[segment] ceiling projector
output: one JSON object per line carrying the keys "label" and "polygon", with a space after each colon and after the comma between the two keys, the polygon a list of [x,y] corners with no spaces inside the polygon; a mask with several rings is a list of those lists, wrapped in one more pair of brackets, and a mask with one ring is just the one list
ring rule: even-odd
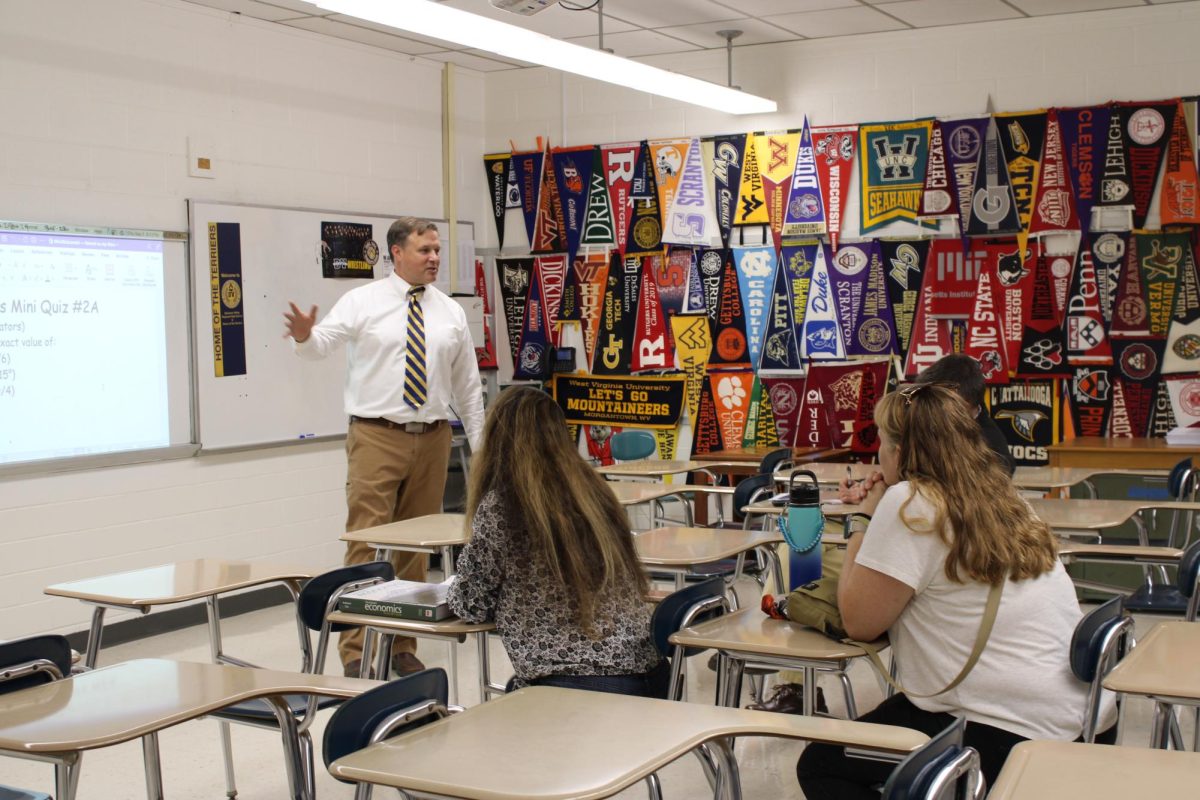
{"label": "ceiling projector", "polygon": [[490,0],[490,4],[494,7],[503,10],[527,16],[535,14],[558,3],[558,0]]}

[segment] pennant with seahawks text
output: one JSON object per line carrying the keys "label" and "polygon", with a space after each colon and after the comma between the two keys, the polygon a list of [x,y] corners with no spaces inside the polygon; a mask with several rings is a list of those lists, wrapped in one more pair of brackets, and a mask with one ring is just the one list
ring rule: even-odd
{"label": "pennant with seahawks text", "polygon": [[632,254],[623,258],[614,253],[608,272],[595,354],[593,358],[592,373],[599,375],[629,374],[635,329],[641,277],[641,257]]}
{"label": "pennant with seahawks text", "polygon": [[1162,369],[1162,373],[1200,372],[1200,280],[1197,275],[1197,267],[1193,248],[1188,248],[1184,253],[1169,331]]}
{"label": "pennant with seahawks text", "polygon": [[990,117],[981,117],[941,122],[941,126],[948,170],[953,176],[961,232],[965,235],[969,225],[976,181]]}
{"label": "pennant with seahawks text", "polygon": [[498,239],[498,249],[503,249],[504,239],[505,219],[507,204],[507,194],[512,156],[511,153],[484,154],[484,166],[489,188],[489,197]]}
{"label": "pennant with seahawks text", "polygon": [[771,244],[747,247],[733,247],[732,252],[737,271],[740,293],[744,311],[747,342],[747,352],[750,364],[757,364],[759,360],[772,287],[772,279],[776,269],[776,250]]}
{"label": "pennant with seahawks text", "polygon": [[738,198],[732,223],[737,226],[767,224],[769,221],[759,159],[757,155],[756,136],[746,136]]}
{"label": "pennant with seahawks text", "polygon": [[1057,115],[1061,129],[1068,172],[1071,181],[1081,228],[1085,232],[1091,230],[1092,210],[1100,197],[1101,175],[1104,167],[1105,145],[1110,114],[1109,108],[1101,106],[1057,110]]}
{"label": "pennant with seahawks text", "polygon": [[604,159],[600,148],[594,146],[588,196],[580,245],[612,245],[616,243],[616,235],[610,195],[604,167]]}
{"label": "pennant with seahawks text", "polygon": [[1056,110],[1052,109],[1047,113],[1045,143],[1028,231],[1032,234],[1070,230],[1079,230],[1080,226],[1069,176],[1061,129]]}
{"label": "pennant with seahawks text", "polygon": [[1164,102],[1143,104],[1119,103],[1116,113],[1122,123],[1122,141],[1128,166],[1133,209],[1133,228],[1140,228],[1144,226],[1165,153],[1172,134],[1178,101],[1173,100]]}
{"label": "pennant with seahawks text", "polygon": [[537,261],[535,260],[521,332],[518,357],[514,359],[514,378],[520,380],[545,379],[540,371],[548,350],[553,347],[550,337],[550,330],[542,295],[540,272]]}
{"label": "pennant with seahawks text", "polygon": [[750,366],[746,327],[746,307],[741,296],[738,274],[731,254],[722,259],[720,286],[716,314],[713,318],[714,340],[714,350],[709,364],[714,366],[744,368]]}
{"label": "pennant with seahawks text", "polygon": [[1001,144],[996,118],[992,117],[988,121],[972,195],[971,216],[965,233],[974,236],[985,236],[1006,233],[1015,233],[1022,230],[1008,172],[1008,166]]}
{"label": "pennant with seahawks text", "polygon": [[915,221],[919,208],[928,157],[931,121],[926,119],[885,124],[862,125],[859,129],[861,199],[861,233],[866,233],[896,220]]}
{"label": "pennant with seahawks text", "polygon": [[515,176],[520,198],[520,205],[528,239],[531,244],[534,240],[535,230],[539,206],[539,198],[543,182],[543,169],[544,153],[539,150],[530,152],[513,152],[511,159],[511,168]]}
{"label": "pennant with seahawks text", "polygon": [[1164,171],[1160,193],[1160,212],[1162,225],[1185,224],[1200,224],[1200,206],[1196,200],[1200,194],[1194,146],[1183,105],[1181,101],[1176,108],[1170,139],[1167,145]]}
{"label": "pennant with seahawks text", "polygon": [[816,247],[806,309],[804,314],[801,339],[801,357],[805,359],[844,359],[846,354],[835,295],[827,259],[826,248]]}
{"label": "pennant with seahawks text", "polygon": [[532,258],[497,258],[496,263],[498,272],[500,292],[500,304],[503,311],[511,358],[514,364],[517,362],[522,328],[533,270],[534,262]]}
{"label": "pennant with seahawks text", "polygon": [[614,235],[618,250],[624,255],[629,236],[630,221],[632,214],[632,183],[635,175],[640,147],[636,142],[601,146],[601,155],[605,179],[608,189],[610,206],[612,210],[614,226]]}
{"label": "pennant with seahawks text", "polygon": [[930,249],[930,240],[901,240],[885,239],[880,241],[882,266],[894,323],[897,351],[903,361],[908,353],[914,321],[916,317],[924,272]]}
{"label": "pennant with seahawks text", "polygon": [[718,246],[722,241],[715,211],[708,189],[699,140],[693,138],[687,148],[681,173],[669,206],[664,206],[666,216],[664,221],[663,242],[673,244],[697,246]]}
{"label": "pennant with seahawks text", "polygon": [[713,180],[713,195],[719,231],[723,245],[728,246],[730,232],[738,209],[738,202],[741,183],[742,167],[747,137],[744,133],[725,136],[718,136],[704,144],[705,152],[711,147],[712,155],[709,170]]}
{"label": "pennant with seahawks text", "polygon": [[755,136],[755,150],[762,180],[768,220],[777,247],[780,241],[797,154],[800,133],[781,132]]}
{"label": "pennant with seahawks text", "polygon": [[[1091,250],[1085,241],[1081,241],[1077,258],[1078,262],[1073,274],[1067,305],[1064,331],[1067,350],[1068,363],[1076,367],[1083,365],[1107,365],[1112,363],[1112,352],[1101,307],[1099,289]],[[1076,368],[1075,377],[1080,374]]]}
{"label": "pennant with seahawks text", "polygon": [[835,252],[839,245],[839,237],[848,197],[852,191],[851,178],[855,158],[858,133],[857,126],[812,127],[813,146],[821,188],[822,200],[827,219],[826,225],[831,246]]}
{"label": "pennant with seahawks text", "polygon": [[796,152],[796,156],[782,231],[782,237],[815,235],[826,233],[825,212],[812,137],[807,117],[805,117]]}
{"label": "pennant with seahawks text", "polygon": [[958,218],[957,199],[957,191],[954,174],[948,166],[941,122],[935,119],[932,123],[930,136],[929,159],[925,175],[920,205],[917,216],[922,219]]}

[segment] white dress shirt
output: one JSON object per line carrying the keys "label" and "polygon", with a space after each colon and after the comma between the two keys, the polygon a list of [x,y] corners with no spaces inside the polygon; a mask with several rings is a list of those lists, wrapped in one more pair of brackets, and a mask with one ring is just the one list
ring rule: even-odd
{"label": "white dress shirt", "polygon": [[313,328],[308,339],[295,344],[297,355],[307,359],[322,359],[343,343],[347,344],[348,368],[344,396],[346,414],[367,418],[384,418],[398,423],[449,420],[452,405],[462,421],[472,450],[477,451],[481,442],[484,412],[477,360],[464,309],[433,285],[427,285],[419,300],[424,318],[426,346],[427,402],[417,411],[408,407],[403,399],[406,364],[406,335],[410,284],[392,272],[390,276],[353,289],[341,297],[322,321]]}

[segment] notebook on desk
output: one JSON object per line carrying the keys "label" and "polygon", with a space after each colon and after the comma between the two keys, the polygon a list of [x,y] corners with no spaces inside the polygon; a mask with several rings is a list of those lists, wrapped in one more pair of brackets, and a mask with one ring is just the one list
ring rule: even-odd
{"label": "notebook on desk", "polygon": [[342,596],[339,600],[338,610],[350,613],[423,621],[439,621],[454,616],[447,603],[447,595],[450,585],[449,581],[440,583],[424,583],[396,579],[391,581],[371,586]]}

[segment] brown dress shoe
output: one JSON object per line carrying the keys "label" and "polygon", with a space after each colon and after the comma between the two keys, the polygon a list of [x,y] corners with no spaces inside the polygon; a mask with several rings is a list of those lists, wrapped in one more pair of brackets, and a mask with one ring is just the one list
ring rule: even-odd
{"label": "brown dress shoe", "polygon": [[[796,683],[784,683],[776,686],[771,695],[759,703],[754,703],[747,706],[748,709],[766,711],[778,713],[803,714],[803,685]],[[822,689],[818,686],[816,695],[815,712],[822,714],[828,714],[828,709]]]}
{"label": "brown dress shoe", "polygon": [[393,653],[390,663],[391,669],[398,677],[402,677],[411,674],[422,671],[427,667],[412,653],[408,652],[401,652],[399,653]]}
{"label": "brown dress shoe", "polygon": [[361,659],[356,659],[344,665],[344,676],[356,678],[360,677],[361,667]]}

